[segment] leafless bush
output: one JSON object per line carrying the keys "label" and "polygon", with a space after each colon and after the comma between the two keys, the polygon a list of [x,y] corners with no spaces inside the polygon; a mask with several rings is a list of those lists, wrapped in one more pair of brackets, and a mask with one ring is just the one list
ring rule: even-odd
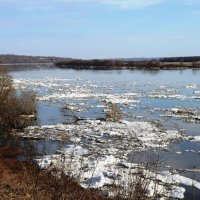
{"label": "leafless bush", "polygon": [[162,197],[164,188],[160,187],[159,186],[159,182],[160,182],[157,177],[158,177],[160,167],[163,166],[164,162],[163,158],[158,155],[154,157],[149,156],[148,153],[143,154],[145,155],[140,155],[140,159],[136,161],[137,165],[134,164],[134,165],[130,167],[127,171],[128,174],[124,177],[124,173],[123,169],[122,172],[114,182],[110,190],[109,190],[112,196],[113,196],[113,200],[154,200],[159,199]]}
{"label": "leafless bush", "polygon": [[121,179],[117,180],[117,184],[115,183],[113,184],[111,192],[113,197],[113,200],[145,200],[149,199],[147,195],[147,178],[148,174],[141,170],[137,170],[139,171],[136,173],[130,173],[128,174],[128,178],[125,183],[120,180]]}
{"label": "leafless bush", "polygon": [[0,129],[5,128],[22,128],[28,125],[35,119],[36,113],[36,105],[35,94],[31,92],[21,92],[17,94],[13,86],[13,84],[12,79],[10,75],[9,76],[6,70],[4,70],[0,69]]}
{"label": "leafless bush", "polygon": [[40,170],[39,168],[35,167],[34,166],[31,170],[31,174],[28,168],[24,167],[23,174],[24,180],[28,183],[26,187],[24,189],[24,193],[28,193],[29,195],[29,199],[34,200],[38,199],[38,200],[42,199],[47,200],[82,200],[86,199],[91,200],[100,200],[107,199],[102,197],[96,192],[89,190],[88,191],[80,187],[79,183],[59,171],[55,168],[53,168],[50,170]]}
{"label": "leafless bush", "polygon": [[116,122],[120,122],[118,121],[122,120],[122,113],[120,109],[117,104],[115,104],[111,103],[109,106],[109,111],[106,112],[106,119],[109,121]]}

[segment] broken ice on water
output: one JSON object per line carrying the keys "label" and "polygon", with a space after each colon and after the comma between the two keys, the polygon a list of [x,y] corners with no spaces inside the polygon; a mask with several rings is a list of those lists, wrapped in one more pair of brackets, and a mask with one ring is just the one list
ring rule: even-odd
{"label": "broken ice on water", "polygon": [[[75,124],[59,124],[48,126],[40,126],[28,127],[22,132],[15,133],[23,137],[34,139],[45,139],[67,141],[67,145],[58,150],[56,154],[43,156],[37,159],[40,166],[45,168],[54,165],[58,167],[64,168],[66,173],[72,173],[74,177],[79,177],[81,181],[82,186],[86,187],[103,188],[107,185],[111,185],[115,182],[119,182],[119,178],[125,184],[129,179],[128,175],[137,173],[141,166],[128,162],[128,154],[134,151],[168,149],[171,143],[185,140],[196,141],[200,141],[199,136],[187,136],[176,130],[167,130],[147,121],[122,121],[118,123],[95,120],[86,120]],[[168,83],[156,84],[149,82],[142,83],[134,81],[131,83],[117,83],[117,85],[111,85],[99,83],[94,83],[89,80],[85,80],[79,77],[73,78],[54,78],[46,77],[42,79],[15,79],[14,81],[16,88],[22,88],[23,90],[32,89],[36,92],[38,101],[49,102],[60,105],[62,108],[67,105],[73,110],[81,112],[85,111],[85,108],[98,108],[105,111],[107,109],[104,103],[113,103],[118,104],[127,110],[135,107],[145,110],[148,106],[148,101],[157,99],[162,100],[192,101],[199,101],[199,84],[193,83],[184,84],[177,86],[172,86]],[[163,199],[171,197],[176,198],[183,198],[185,189],[179,186],[179,184],[190,185],[190,187],[194,182],[197,188],[199,188],[199,183],[192,180],[170,172],[161,172],[156,175],[153,171],[148,171],[148,195],[151,196],[155,185],[155,176],[159,183],[157,188]],[[187,108],[175,105],[170,108],[148,108],[153,111],[162,111],[163,116],[173,118],[178,118],[185,120],[189,123],[199,123],[199,111],[195,108]],[[89,100],[94,100],[99,103],[91,104]]]}
{"label": "broken ice on water", "polygon": [[196,109],[192,108],[184,108],[180,107],[177,107],[173,108],[167,109],[165,114],[164,115],[160,115],[160,116],[167,117],[171,117],[183,119],[185,121],[191,123],[200,123],[200,111]]}
{"label": "broken ice on water", "polygon": [[[77,178],[81,172],[81,185],[85,187],[89,186],[96,188],[102,188],[106,185],[112,185],[113,182],[119,182],[118,178],[120,177],[120,181],[126,182],[130,169],[133,173],[137,171],[137,167],[127,161],[128,154],[134,151],[141,151],[151,149],[166,149],[171,142],[176,142],[183,139],[184,135],[177,131],[164,130],[149,122],[139,122],[122,121],[117,123],[113,122],[106,122],[98,120],[87,120],[78,124],[66,125],[62,124],[38,127],[29,127],[19,134],[23,137],[38,137],[40,136],[46,139],[54,139],[61,140],[64,138],[71,141],[69,145],[65,146],[58,151],[58,154],[45,156],[37,159],[38,162],[41,167],[45,168],[53,165],[64,169],[66,173],[71,173]],[[159,187],[169,196],[177,197],[182,195],[183,191],[181,188],[176,185],[173,186],[173,190],[178,190],[175,196],[166,189],[163,182]],[[150,197],[152,195],[153,179],[154,174],[149,172],[151,175],[148,182],[149,187],[148,188]]]}

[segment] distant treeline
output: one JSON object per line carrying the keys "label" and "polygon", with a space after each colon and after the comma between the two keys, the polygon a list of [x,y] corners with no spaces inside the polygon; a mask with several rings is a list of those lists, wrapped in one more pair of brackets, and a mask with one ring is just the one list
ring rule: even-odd
{"label": "distant treeline", "polygon": [[[21,65],[19,63],[25,64],[36,63],[34,64],[41,63],[39,64],[51,63],[55,65],[57,67],[65,69],[67,68],[78,69],[92,69],[96,70],[117,69],[151,69],[171,69],[194,68],[200,68],[200,56],[190,57],[174,57],[155,59],[119,59],[99,59],[87,60],[56,57],[31,56],[11,55],[0,55],[0,67],[2,63],[3,64],[17,64]],[[20,68],[20,66],[15,66],[16,70]]]}
{"label": "distant treeline", "polygon": [[60,60],[68,60],[68,58],[64,59],[66,58],[55,57],[51,57],[35,56],[30,56],[18,55],[14,55],[8,54],[6,55],[0,55],[0,64],[7,64],[14,63],[12,64],[23,63],[54,63]]}
{"label": "distant treeline", "polygon": [[137,68],[139,64],[141,68],[146,66],[147,61],[133,61],[115,60],[111,60],[113,59],[107,60],[97,60],[99,59],[91,60],[81,60],[75,59],[77,60],[63,61],[59,61],[55,63],[57,67],[62,68],[82,69],[89,69],[100,70],[113,69],[132,68]]}
{"label": "distant treeline", "polygon": [[162,62],[158,60],[141,61],[137,61],[117,60],[80,60],[76,59],[78,60],[59,61],[54,64],[58,67],[65,69],[65,68],[80,69],[92,69],[96,70],[115,69],[125,69],[123,68],[130,69],[171,69],[190,68],[200,68],[200,63],[196,62],[189,63],[175,62],[172,63],[168,62]]}
{"label": "distant treeline", "polygon": [[160,62],[196,62],[200,61],[200,56],[196,56],[192,57],[176,57],[162,58],[161,57]]}

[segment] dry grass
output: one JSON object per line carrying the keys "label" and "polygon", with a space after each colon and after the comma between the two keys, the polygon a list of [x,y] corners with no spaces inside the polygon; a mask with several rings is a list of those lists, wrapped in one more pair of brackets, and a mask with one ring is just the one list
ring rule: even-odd
{"label": "dry grass", "polygon": [[96,191],[82,189],[79,184],[74,180],[61,173],[55,169],[47,170],[42,170],[37,167],[37,165],[29,161],[21,162],[16,160],[16,156],[21,154],[21,150],[5,147],[0,149],[0,200],[62,200],[81,200],[85,199],[90,200],[94,200],[107,199],[101,195]]}
{"label": "dry grass", "polygon": [[114,195],[112,198],[108,198],[98,191],[90,188],[85,189],[81,187],[78,181],[73,178],[73,176],[67,175],[53,166],[48,169],[40,169],[35,163],[30,160],[21,162],[16,160],[17,156],[24,155],[24,150],[9,148],[11,147],[2,147],[0,150],[0,200],[66,200],[132,200],[145,200],[149,199],[146,194],[147,184],[147,178],[148,174],[145,174],[141,171],[135,174],[130,174],[129,178],[125,184],[125,185],[116,186],[110,187],[110,191],[112,190]]}
{"label": "dry grass", "polygon": [[143,171],[137,171],[139,172],[132,174],[133,173],[129,173],[129,176],[126,182],[121,182],[121,180],[118,180],[118,184],[120,185],[113,184],[112,192],[114,197],[112,198],[115,200],[141,200],[154,199],[154,197],[150,198],[147,196],[148,178],[148,173],[144,173]]}

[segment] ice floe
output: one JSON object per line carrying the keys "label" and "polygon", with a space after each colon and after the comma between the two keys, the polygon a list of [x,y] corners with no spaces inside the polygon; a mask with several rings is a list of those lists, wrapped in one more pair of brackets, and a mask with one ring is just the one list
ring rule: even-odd
{"label": "ice floe", "polygon": [[70,145],[68,145],[68,147],[63,149],[62,152],[67,153],[72,153],[76,155],[84,155],[88,153],[88,151],[80,146]]}
{"label": "ice floe", "polygon": [[[49,77],[42,79],[15,79],[14,81],[16,88],[29,89],[34,89],[34,90],[38,95],[37,100],[40,101],[47,101],[56,103],[61,102],[65,102],[69,100],[75,100],[73,101],[82,100],[94,99],[96,100],[109,102],[113,103],[131,105],[134,103],[138,103],[141,101],[137,99],[141,97],[141,93],[127,93],[125,92],[121,94],[117,94],[113,92],[113,87],[105,86],[101,85],[101,86],[93,84],[91,81],[85,81],[85,84],[77,83],[75,79],[73,80],[53,78],[47,78]],[[103,93],[101,92],[106,89],[108,91],[112,91],[111,93],[107,92]]]}
{"label": "ice floe", "polygon": [[193,123],[200,123],[200,111],[198,109],[190,108],[186,108],[177,107],[173,108],[167,109],[165,114],[164,115],[160,115],[160,116],[169,117],[174,117],[183,119],[188,122]]}
{"label": "ice floe", "polygon": [[[136,121],[132,122],[128,121],[123,121],[119,123],[110,122],[106,122],[98,120],[87,120],[77,124],[66,125],[62,124],[38,127],[29,127],[19,134],[21,137],[46,138],[44,139],[68,140],[71,144],[62,148],[54,155],[49,155],[36,159],[42,168],[47,168],[51,166],[55,166],[64,170],[68,174],[72,173],[74,177],[79,177],[82,186],[84,187],[103,188],[107,185],[111,185],[114,183],[123,184],[127,183],[130,171],[133,174],[137,173],[138,169],[136,165],[127,162],[128,154],[134,151],[138,151],[152,149],[165,149],[172,142],[182,140],[184,136],[180,133],[178,131],[164,130],[149,122],[142,122]],[[169,191],[165,186],[164,183],[157,186],[159,191],[166,191],[161,196],[176,197],[182,197],[183,189],[175,184]],[[154,175],[153,172],[148,172],[149,175],[147,192],[149,196],[152,196],[155,183],[153,179]],[[135,180],[133,175],[133,180]]]}
{"label": "ice floe", "polygon": [[[157,173],[149,170],[140,168],[140,166],[131,163],[123,162],[118,158],[117,159],[111,155],[105,156],[100,158],[92,159],[88,157],[76,155],[77,156],[71,156],[72,151],[66,152],[65,150],[64,155],[59,155],[45,156],[37,160],[40,166],[44,168],[45,167],[55,166],[65,171],[65,173],[70,174],[77,178],[78,177],[80,182],[82,186],[87,188],[89,187],[102,189],[103,191],[108,187],[112,188],[113,184],[124,187],[125,191],[128,191],[128,188],[133,187],[133,184],[136,184],[139,177],[141,178],[148,196],[151,197],[156,193],[161,197],[157,199],[170,199],[168,198],[183,199],[184,197],[185,189],[179,185],[181,184],[195,187],[200,190],[200,183],[196,181],[186,177],[181,176],[177,174],[173,174],[169,171],[157,172]],[[115,193],[115,191],[111,189],[109,193],[112,197]],[[126,196],[126,192],[122,194]]]}
{"label": "ice floe", "polygon": [[191,85],[187,85],[186,88],[197,88],[198,86],[198,84],[189,84]]}
{"label": "ice floe", "polygon": [[191,141],[196,142],[200,142],[200,136],[190,136],[187,138]]}
{"label": "ice floe", "polygon": [[196,94],[200,94],[200,91],[198,90],[197,90],[192,93]]}
{"label": "ice floe", "polygon": [[[88,146],[92,145],[92,147],[97,150],[100,150],[106,154],[113,148],[116,154],[123,149],[128,153],[134,150],[144,150],[152,148],[167,148],[167,146],[170,142],[177,141],[183,139],[183,134],[177,131],[167,130],[163,130],[155,125],[149,122],[142,122],[136,121],[132,122],[124,121],[118,123],[96,120],[86,120],[77,124],[63,125],[65,124],[50,125],[52,126],[30,127],[26,128],[23,132],[17,134],[23,136],[21,137],[38,138],[49,139],[62,140],[66,138],[70,139],[70,137],[80,139],[82,144],[88,145]],[[111,147],[108,148],[107,149],[106,145]],[[106,148],[103,151],[102,147]]]}

